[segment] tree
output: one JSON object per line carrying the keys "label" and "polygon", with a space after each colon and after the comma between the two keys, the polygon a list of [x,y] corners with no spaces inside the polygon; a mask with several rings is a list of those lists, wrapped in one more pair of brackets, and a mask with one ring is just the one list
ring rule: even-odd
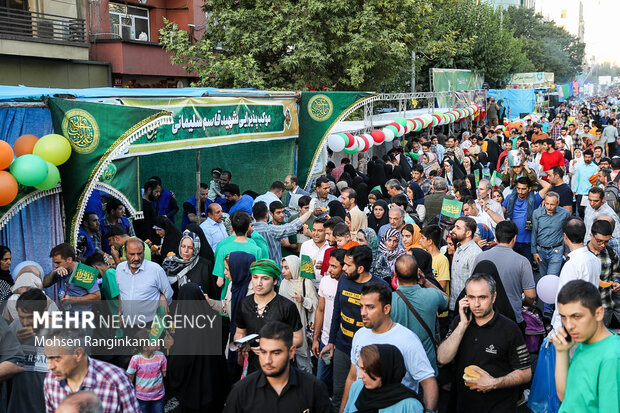
{"label": "tree", "polygon": [[203,38],[192,44],[187,34],[170,21],[162,30],[160,39],[166,50],[172,53],[172,62],[183,65],[189,72],[197,73],[200,77],[198,84],[221,87],[250,87],[275,89],[382,90],[392,89],[395,80],[409,73],[411,62],[411,50],[426,36],[424,19],[431,11],[425,0],[316,0],[294,1],[244,0],[211,0],[204,6],[209,17]]}
{"label": "tree", "polygon": [[555,81],[559,83],[567,82],[574,79],[577,73],[581,72],[585,51],[585,45],[563,28],[557,26],[554,22],[545,20],[542,16],[527,8],[510,7],[504,13],[504,23],[514,31],[514,35],[524,42],[524,51],[528,59],[534,65],[534,71],[555,73]]}

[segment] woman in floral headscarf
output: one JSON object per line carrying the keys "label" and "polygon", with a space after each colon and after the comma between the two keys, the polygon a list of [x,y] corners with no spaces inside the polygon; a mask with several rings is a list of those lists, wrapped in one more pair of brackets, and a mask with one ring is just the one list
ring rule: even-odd
{"label": "woman in floral headscarf", "polygon": [[179,255],[168,256],[163,262],[162,266],[167,275],[174,292],[173,298],[176,298],[179,288],[189,282],[193,282],[199,285],[203,292],[210,297],[216,297],[216,286],[212,275],[213,263],[199,255],[201,246],[200,239],[197,234],[186,230],[181,238],[178,251]]}
{"label": "woman in floral headscarf", "polygon": [[[401,247],[401,234],[397,229],[389,228],[384,235],[383,235],[379,244],[379,250],[386,258],[390,269],[390,273],[393,274],[396,260],[401,256],[405,254],[405,250]],[[392,280],[391,284],[396,290],[396,288],[395,277]]]}
{"label": "woman in floral headscarf", "polygon": [[376,232],[371,228],[367,227],[359,230],[357,236],[357,241],[361,245],[367,245],[372,251],[373,258],[370,273],[389,282],[392,273],[390,271],[389,265],[386,258],[379,250],[379,241]]}

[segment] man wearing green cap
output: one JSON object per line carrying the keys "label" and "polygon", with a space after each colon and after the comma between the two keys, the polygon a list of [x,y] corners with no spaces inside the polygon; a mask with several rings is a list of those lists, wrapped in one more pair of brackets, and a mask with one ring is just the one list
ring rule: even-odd
{"label": "man wearing green cap", "polygon": [[[252,285],[254,289],[254,294],[244,297],[240,302],[236,317],[237,327],[234,339],[237,340],[251,334],[257,334],[264,325],[272,321],[280,321],[290,326],[293,330],[293,344],[298,348],[303,345],[304,335],[301,321],[298,310],[293,302],[276,293],[274,288],[281,275],[281,270],[277,263],[270,259],[261,259],[253,263],[249,268],[252,275]],[[258,360],[259,347],[251,347],[249,353],[248,374],[260,368]],[[247,347],[244,351],[248,351]]]}

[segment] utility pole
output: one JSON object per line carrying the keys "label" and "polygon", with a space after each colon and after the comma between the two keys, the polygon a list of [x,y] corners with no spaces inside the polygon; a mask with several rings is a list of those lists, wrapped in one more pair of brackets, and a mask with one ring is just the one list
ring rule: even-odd
{"label": "utility pole", "polygon": [[415,93],[416,83],[416,70],[415,66],[416,58],[416,52],[412,52],[411,55],[412,59],[411,74],[411,93]]}

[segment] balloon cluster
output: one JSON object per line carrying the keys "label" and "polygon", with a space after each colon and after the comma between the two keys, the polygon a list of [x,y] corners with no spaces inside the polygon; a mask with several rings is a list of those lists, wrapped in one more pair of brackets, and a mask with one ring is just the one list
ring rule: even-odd
{"label": "balloon cluster", "polygon": [[465,118],[473,116],[479,112],[479,107],[473,104],[464,108],[458,108],[444,113],[426,114],[410,119],[400,117],[396,119],[391,123],[380,130],[376,129],[367,134],[363,134],[356,136],[349,133],[339,133],[333,134],[328,137],[328,147],[334,152],[340,152],[344,150],[347,154],[353,154],[359,152],[365,152],[374,145],[379,145],[385,142],[390,142],[410,132],[417,132],[425,128],[439,126],[459,121]]}
{"label": "balloon cluster", "polygon": [[[30,186],[40,190],[47,190],[55,187],[60,180],[60,174],[57,166],[66,162],[71,155],[71,146],[68,140],[59,134],[49,134],[39,138],[33,135],[27,134],[19,137],[15,142],[13,148],[6,141],[0,141],[0,206],[8,205],[14,200],[18,192],[18,183],[25,186]],[[6,171],[8,167],[10,172]]]}

